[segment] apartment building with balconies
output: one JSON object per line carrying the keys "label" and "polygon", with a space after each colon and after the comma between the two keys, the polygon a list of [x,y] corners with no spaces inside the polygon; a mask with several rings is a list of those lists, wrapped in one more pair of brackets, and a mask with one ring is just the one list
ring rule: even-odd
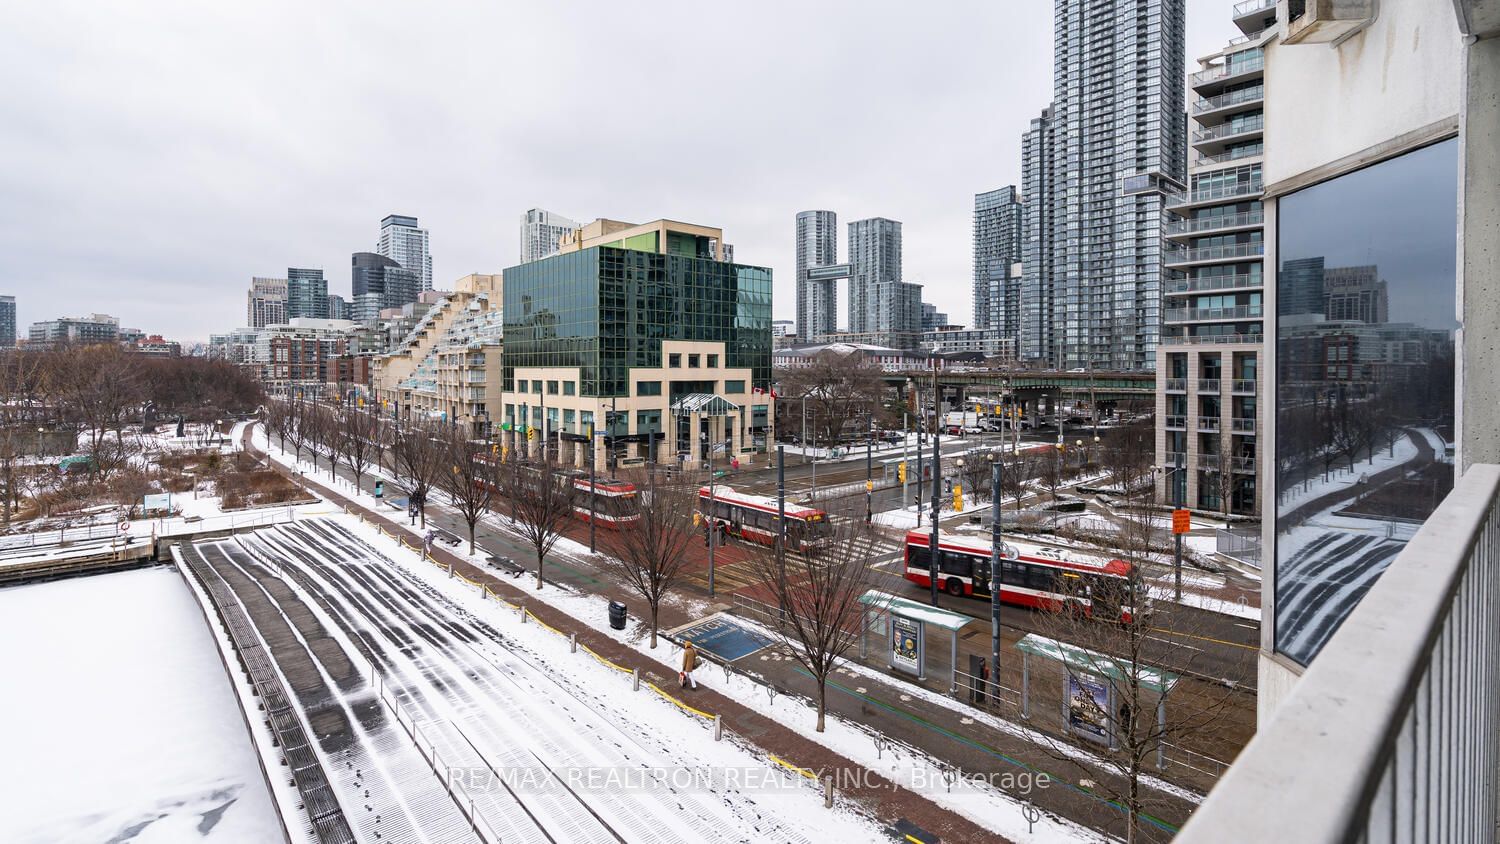
{"label": "apartment building with balconies", "polygon": [[1201,70],[1190,75],[1188,189],[1168,196],[1169,217],[1164,229],[1166,277],[1162,289],[1161,334],[1157,354],[1157,493],[1159,502],[1247,516],[1258,513],[1260,493],[1262,399],[1264,213],[1261,205],[1265,90],[1262,46],[1275,22],[1275,4],[1266,0],[1246,0],[1234,7],[1234,21],[1243,33],[1223,49],[1200,60]]}

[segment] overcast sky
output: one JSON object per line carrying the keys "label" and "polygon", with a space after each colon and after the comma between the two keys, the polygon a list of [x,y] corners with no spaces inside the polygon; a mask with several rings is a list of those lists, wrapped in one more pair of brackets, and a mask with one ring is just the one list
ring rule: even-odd
{"label": "overcast sky", "polygon": [[[96,311],[118,315],[126,325],[186,341],[244,324],[245,290],[252,275],[282,277],[287,266],[324,267],[331,292],[348,295],[350,253],[374,249],[380,219],[388,213],[414,214],[431,232],[435,284],[445,288],[464,273],[497,271],[517,263],[519,214],[539,206],[585,222],[598,216],[640,222],[665,217],[723,227],[740,261],[774,268],[777,318],[795,315],[793,219],[798,210],[826,207],[839,213],[841,259],[848,221],[882,215],[904,222],[904,273],[957,322],[970,322],[972,194],[1018,181],[1020,133],[1051,97],[1051,3],[1030,0],[958,2],[678,2],[586,3],[86,2],[9,3],[0,37],[0,293],[16,295],[20,332],[32,321]],[[1188,0],[1188,67],[1233,36],[1229,0]]]}

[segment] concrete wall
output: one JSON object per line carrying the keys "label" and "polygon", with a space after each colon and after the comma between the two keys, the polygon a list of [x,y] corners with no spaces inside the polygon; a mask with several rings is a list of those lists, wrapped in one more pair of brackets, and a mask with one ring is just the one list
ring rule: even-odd
{"label": "concrete wall", "polygon": [[[1265,313],[1276,314],[1275,278],[1277,263],[1277,196],[1341,175],[1457,133],[1464,99],[1464,46],[1451,0],[1380,0],[1375,21],[1337,46],[1324,43],[1282,44],[1273,39],[1266,47],[1266,228],[1267,236]],[[1262,446],[1266,470],[1260,474],[1263,528],[1262,648],[1258,664],[1260,720],[1266,722],[1302,673],[1297,666],[1274,655],[1275,535],[1275,390],[1267,388],[1262,399]],[[1277,370],[1273,319],[1266,320],[1267,344],[1261,370],[1269,380]],[[1491,402],[1500,382],[1487,385]],[[1491,175],[1488,191],[1493,204],[1495,180]],[[1495,275],[1492,267],[1487,284],[1493,293]],[[1492,67],[1489,85],[1497,77]],[[1490,318],[1500,326],[1500,314]],[[1487,299],[1493,312],[1495,299]]]}

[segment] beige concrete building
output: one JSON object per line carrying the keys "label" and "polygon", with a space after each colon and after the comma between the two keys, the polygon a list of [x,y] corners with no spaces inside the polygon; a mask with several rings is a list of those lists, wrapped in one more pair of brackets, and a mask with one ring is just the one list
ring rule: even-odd
{"label": "beige concrete building", "polygon": [[564,232],[560,239],[557,254],[566,254],[597,246],[605,246],[665,254],[673,254],[727,261],[733,261],[733,247],[723,243],[722,229],[668,220],[660,220],[643,224],[634,224],[601,218],[570,232]]}
{"label": "beige concrete building", "polygon": [[433,305],[392,352],[377,358],[372,373],[372,392],[383,408],[397,418],[434,420],[467,426],[470,436],[481,438],[490,436],[495,398],[499,393],[501,367],[502,276],[495,274],[472,274],[456,281],[454,289]]}

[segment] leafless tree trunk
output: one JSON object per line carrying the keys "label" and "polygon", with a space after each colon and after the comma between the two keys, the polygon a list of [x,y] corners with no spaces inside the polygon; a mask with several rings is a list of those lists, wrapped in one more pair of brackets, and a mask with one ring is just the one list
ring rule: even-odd
{"label": "leafless tree trunk", "polygon": [[438,485],[447,495],[452,505],[459,513],[468,528],[469,554],[475,554],[475,532],[477,524],[490,507],[495,486],[494,463],[487,460],[476,460],[474,445],[465,437],[463,429],[447,427],[441,444],[446,471],[438,472]]}
{"label": "leafless tree trunk", "polygon": [[338,422],[342,430],[340,440],[344,461],[354,475],[356,491],[360,488],[363,476],[383,448],[384,434],[384,423],[379,414],[360,406],[350,406],[340,409]]}
{"label": "leafless tree trunk", "polygon": [[391,452],[398,476],[407,486],[410,502],[416,506],[422,525],[425,529],[425,505],[427,497],[439,477],[440,472],[447,471],[444,461],[445,456],[438,430],[424,423],[407,423],[393,438]]}
{"label": "leafless tree trunk", "polygon": [[858,599],[868,590],[871,571],[869,557],[873,543],[862,540],[869,535],[869,527],[860,521],[845,521],[836,525],[826,549],[814,557],[771,550],[757,551],[752,562],[758,580],[775,599],[785,616],[775,630],[789,654],[812,676],[817,686],[817,732],[825,729],[827,680],[862,636],[862,606]]}
{"label": "leafless tree trunk", "polygon": [[537,563],[536,588],[543,589],[545,557],[562,535],[569,520],[573,518],[577,491],[570,479],[550,459],[528,465],[512,459],[507,465],[506,473],[508,480],[506,491],[511,500],[513,516],[516,527],[534,551]]}
{"label": "leafless tree trunk", "polygon": [[698,484],[680,477],[672,484],[657,481],[654,470],[647,475],[637,478],[638,494],[638,519],[617,525],[617,530],[605,531],[602,544],[607,552],[606,565],[620,576],[628,588],[642,597],[649,609],[651,634],[649,647],[657,646],[659,610],[662,599],[675,588],[688,560],[687,552],[695,539],[693,516],[698,504]]}

